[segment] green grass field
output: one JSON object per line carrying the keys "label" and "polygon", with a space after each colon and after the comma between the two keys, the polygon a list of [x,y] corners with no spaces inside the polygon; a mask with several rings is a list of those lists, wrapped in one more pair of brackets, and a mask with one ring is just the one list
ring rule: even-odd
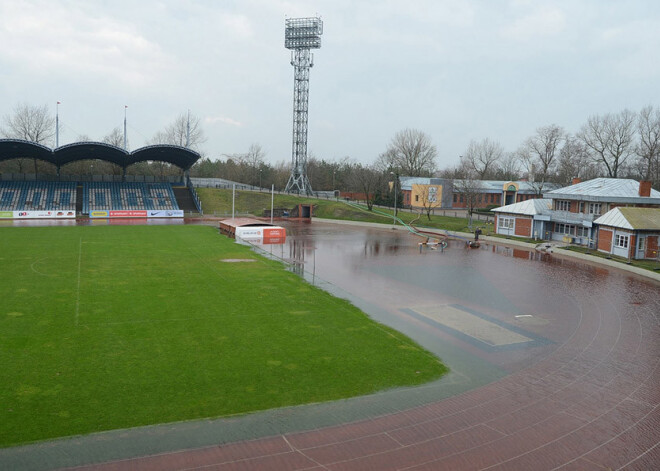
{"label": "green grass field", "polygon": [[[276,262],[265,260],[206,226],[101,226],[87,227],[0,228],[0,446],[97,431],[207,417],[217,417],[289,405],[345,398],[403,385],[421,384],[441,376],[447,370],[439,361],[403,335],[374,322],[348,302],[333,297],[298,278]],[[227,263],[225,259],[250,259],[256,262]]]}

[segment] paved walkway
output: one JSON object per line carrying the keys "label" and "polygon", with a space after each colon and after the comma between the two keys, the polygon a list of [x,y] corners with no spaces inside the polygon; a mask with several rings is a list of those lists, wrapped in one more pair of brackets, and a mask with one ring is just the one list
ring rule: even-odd
{"label": "paved walkway", "polygon": [[[660,294],[654,289],[619,292],[602,289],[595,293],[584,285],[576,305],[570,306],[578,320],[541,360],[511,374],[481,370],[469,378],[460,375],[460,371],[474,371],[480,364],[452,366],[453,374],[427,387],[400,390],[346,401],[270,411],[241,418],[195,422],[113,432],[0,451],[0,463],[11,469],[49,469],[84,462],[101,463],[73,469],[116,470],[187,470],[198,469],[229,470],[463,470],[476,469],[528,470],[533,469],[592,470],[615,469],[645,470],[660,469]],[[108,450],[120,448],[123,459],[113,462]]]}

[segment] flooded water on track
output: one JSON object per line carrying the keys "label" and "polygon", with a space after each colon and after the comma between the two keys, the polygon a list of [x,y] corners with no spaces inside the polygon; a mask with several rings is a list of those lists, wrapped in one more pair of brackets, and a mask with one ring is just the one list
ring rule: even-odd
{"label": "flooded water on track", "polygon": [[[451,359],[477,358],[504,374],[519,370],[540,360],[566,343],[585,322],[594,322],[591,316],[585,316],[586,307],[598,306],[600,323],[611,317],[651,326],[657,334],[660,294],[659,284],[626,273],[534,251],[483,243],[479,249],[468,248],[464,240],[452,240],[444,250],[420,246],[422,239],[403,230],[387,230],[314,222],[313,224],[287,223],[287,243],[282,246],[263,246],[264,250],[287,261],[310,281],[349,299],[377,320],[404,332],[453,365]],[[660,355],[659,339],[652,343],[638,346],[655,359]]]}

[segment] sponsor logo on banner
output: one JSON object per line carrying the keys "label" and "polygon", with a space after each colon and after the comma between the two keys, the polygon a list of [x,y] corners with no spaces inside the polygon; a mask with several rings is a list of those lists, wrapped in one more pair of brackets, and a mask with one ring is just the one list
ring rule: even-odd
{"label": "sponsor logo on banner", "polygon": [[72,211],[24,211],[2,212],[3,214],[6,213],[13,214],[13,216],[0,216],[1,217],[11,217],[19,219],[30,219],[53,218],[75,218],[75,211],[71,210]]}
{"label": "sponsor logo on banner", "polygon": [[109,217],[108,211],[103,211],[95,210],[90,212],[90,217],[95,218],[105,218]]}
{"label": "sponsor logo on banner", "polygon": [[286,232],[284,228],[276,227],[278,228],[265,228],[263,236],[263,244],[284,244],[286,237]]}
{"label": "sponsor logo on banner", "polygon": [[265,245],[270,244],[283,244],[286,239],[286,232],[284,228],[276,226],[277,227],[237,227],[235,233],[236,237],[248,242],[256,244],[261,244]]}
{"label": "sponsor logo on banner", "polygon": [[14,212],[12,211],[0,211],[0,218],[13,218],[14,216]]}
{"label": "sponsor logo on banner", "polygon": [[115,210],[113,211],[109,211],[109,217],[114,218],[134,218],[132,217],[147,218],[147,210]]}
{"label": "sponsor logo on banner", "polygon": [[180,217],[184,217],[184,210],[149,210],[148,213],[148,217],[152,218],[153,217],[165,217],[169,218]]}

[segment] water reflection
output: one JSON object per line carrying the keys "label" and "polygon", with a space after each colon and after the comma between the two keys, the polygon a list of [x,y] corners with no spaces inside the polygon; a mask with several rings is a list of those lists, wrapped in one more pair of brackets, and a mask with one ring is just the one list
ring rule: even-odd
{"label": "water reflection", "polygon": [[[452,240],[443,251],[419,244],[425,240],[405,232],[320,223],[302,225],[287,223],[287,244],[282,250],[293,271],[318,284],[320,279],[327,283],[326,287],[350,299],[379,321],[401,330],[437,353],[449,344],[470,355],[511,371],[527,366],[546,356],[569,338],[585,320],[585,311],[595,300],[611,299],[606,308],[624,312],[640,305],[633,302],[656,306],[660,305],[657,286],[652,282],[578,261],[523,249],[484,244],[478,249],[469,249],[463,240]],[[443,306],[460,306],[477,316],[510,331],[520,330],[522,336],[544,340],[488,350],[477,341],[469,342],[465,333],[459,335],[443,325],[443,314],[432,322],[418,316],[410,316],[411,312],[443,312]]]}

